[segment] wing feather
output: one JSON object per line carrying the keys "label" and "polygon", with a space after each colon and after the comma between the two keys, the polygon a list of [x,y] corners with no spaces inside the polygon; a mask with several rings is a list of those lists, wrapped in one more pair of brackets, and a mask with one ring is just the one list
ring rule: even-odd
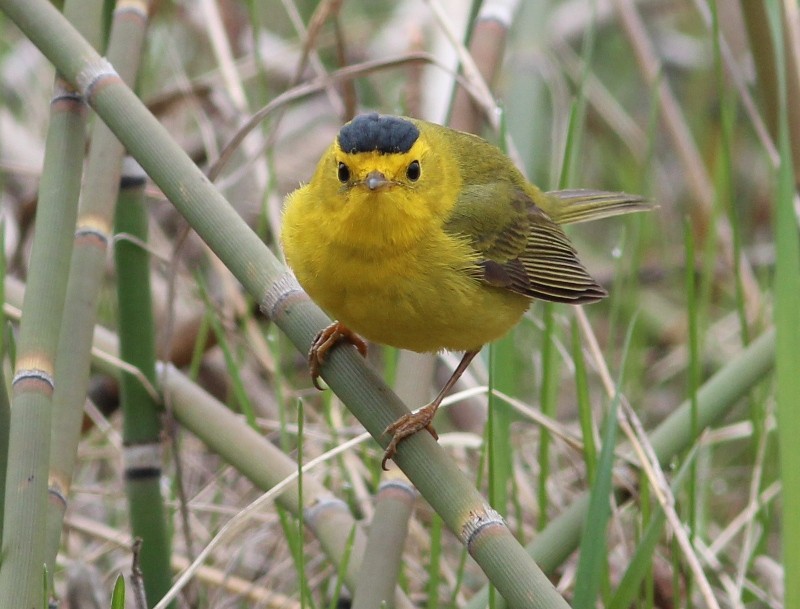
{"label": "wing feather", "polygon": [[489,285],[530,297],[549,301],[576,304],[593,302],[603,298],[608,294],[590,275],[579,259],[576,251],[563,231],[534,201],[519,185],[508,183],[495,183],[463,188],[462,195],[445,227],[446,232],[467,238],[477,254],[477,263],[469,273]]}

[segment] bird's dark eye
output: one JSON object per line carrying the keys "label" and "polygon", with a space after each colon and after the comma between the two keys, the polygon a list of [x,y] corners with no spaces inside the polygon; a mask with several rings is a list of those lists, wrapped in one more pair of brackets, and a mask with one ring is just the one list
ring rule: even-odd
{"label": "bird's dark eye", "polygon": [[339,181],[343,183],[347,183],[350,178],[350,173],[349,169],[345,163],[339,161],[337,174]]}
{"label": "bird's dark eye", "polygon": [[420,177],[421,171],[420,164],[418,160],[413,160],[409,165],[407,169],[407,178],[413,182],[417,181]]}

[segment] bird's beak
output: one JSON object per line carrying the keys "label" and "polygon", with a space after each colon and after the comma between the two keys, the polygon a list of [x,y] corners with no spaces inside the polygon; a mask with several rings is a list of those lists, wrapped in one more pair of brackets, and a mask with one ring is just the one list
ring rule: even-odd
{"label": "bird's beak", "polygon": [[369,172],[363,182],[372,191],[380,190],[388,186],[392,183],[386,178],[384,174],[376,170]]}

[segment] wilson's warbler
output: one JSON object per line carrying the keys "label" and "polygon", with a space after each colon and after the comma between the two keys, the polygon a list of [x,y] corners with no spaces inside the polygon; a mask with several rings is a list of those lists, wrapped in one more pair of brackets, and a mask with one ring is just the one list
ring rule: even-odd
{"label": "wilson's warbler", "polygon": [[571,190],[545,193],[528,182],[500,150],[479,137],[420,120],[368,113],[357,117],[343,127],[321,159],[310,182],[287,196],[283,218],[282,239],[286,259],[309,296],[338,321],[319,333],[308,355],[315,386],[326,351],[342,339],[354,343],[364,355],[367,347],[355,332],[372,341],[418,352],[466,351],[458,368],[433,402],[389,426],[385,433],[393,435],[381,465],[394,455],[400,441],[425,427],[437,438],[431,423],[441,401],[483,345],[502,336],[519,321],[533,299],[576,304],[595,302],[608,294],[588,273],[559,224],[587,221],[649,208],[639,196],[589,190]]}

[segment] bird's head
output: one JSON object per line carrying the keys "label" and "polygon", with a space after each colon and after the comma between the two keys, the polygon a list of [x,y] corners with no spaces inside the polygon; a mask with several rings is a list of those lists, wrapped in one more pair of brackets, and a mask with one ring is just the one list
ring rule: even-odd
{"label": "bird's head", "polygon": [[446,151],[436,147],[424,131],[424,124],[406,118],[373,113],[358,116],[342,127],[335,141],[317,171],[321,180],[330,185],[336,184],[336,202],[345,213],[361,216],[368,214],[375,220],[392,221],[428,221],[443,214],[447,205],[445,194],[446,185],[458,189],[457,176],[445,174],[446,160],[442,158]]}
{"label": "bird's head", "polygon": [[413,122],[400,117],[369,114],[358,116],[341,128],[335,143],[336,176],[344,189],[363,189],[366,194],[389,191],[399,188],[416,188],[422,177],[421,158],[427,151],[418,128]]}

